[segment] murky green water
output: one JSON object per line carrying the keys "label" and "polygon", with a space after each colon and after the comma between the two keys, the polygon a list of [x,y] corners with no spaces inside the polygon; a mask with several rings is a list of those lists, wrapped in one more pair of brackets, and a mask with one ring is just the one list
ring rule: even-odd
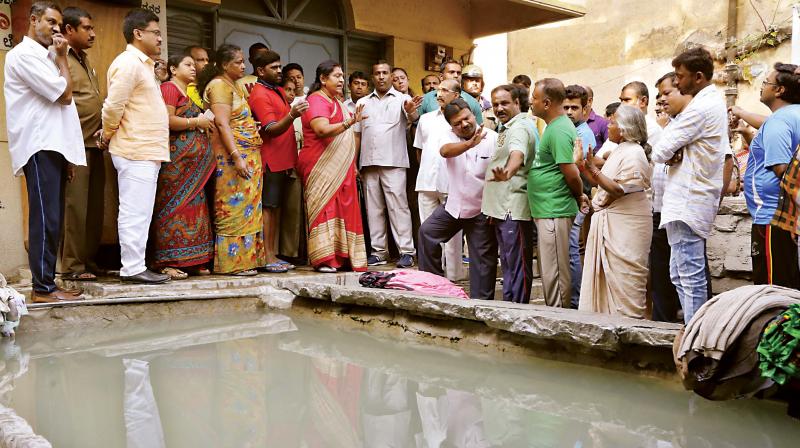
{"label": "murky green water", "polygon": [[13,409],[56,447],[126,447],[131,448],[196,447],[415,447],[797,447],[800,440],[800,423],[785,416],[785,408],[777,403],[751,400],[721,403],[710,402],[686,392],[671,383],[575,365],[537,360],[510,363],[498,358],[468,355],[449,349],[413,345],[335,329],[324,323],[271,314],[255,318],[219,320],[184,319],[95,330],[81,328],[48,336],[20,337],[16,347],[6,346],[0,377],[0,403]]}

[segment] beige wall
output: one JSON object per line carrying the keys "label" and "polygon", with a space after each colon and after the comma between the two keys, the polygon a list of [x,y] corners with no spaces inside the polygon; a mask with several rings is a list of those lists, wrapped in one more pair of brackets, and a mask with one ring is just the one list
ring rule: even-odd
{"label": "beige wall", "polygon": [[[512,77],[520,72],[530,75],[535,79],[551,76],[560,78],[567,84],[579,83],[591,86],[595,92],[595,110],[600,113],[608,103],[618,100],[621,86],[630,81],[639,80],[645,82],[651,90],[655,81],[662,75],[672,69],[670,62],[682,44],[689,42],[704,44],[722,50],[727,30],[728,2],[723,0],[662,0],[658,2],[635,0],[585,0],[586,17],[511,33],[508,39],[508,76]],[[772,0],[753,0],[752,3],[768,24],[774,13],[776,26],[790,25],[791,2]],[[738,14],[738,39],[764,29],[749,0],[739,0],[737,4]],[[739,105],[766,113],[766,108],[757,101],[762,76],[753,82],[739,83],[740,96]],[[790,44],[788,40],[777,48],[760,52],[751,58],[749,62],[769,68],[775,61],[789,61]]]}
{"label": "beige wall", "polygon": [[355,31],[378,34],[388,36],[387,56],[392,64],[405,68],[409,73],[410,85],[418,94],[420,90],[419,82],[428,72],[424,68],[425,42],[436,43],[453,47],[455,59],[469,52],[472,42],[470,37],[469,4],[467,0],[351,0]]}

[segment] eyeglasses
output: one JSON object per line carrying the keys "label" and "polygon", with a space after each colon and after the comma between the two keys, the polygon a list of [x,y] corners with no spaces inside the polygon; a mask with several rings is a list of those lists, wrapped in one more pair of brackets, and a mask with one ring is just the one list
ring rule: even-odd
{"label": "eyeglasses", "polygon": [[162,35],[161,31],[159,30],[154,30],[142,29],[138,29],[140,30],[138,31],[151,33],[158,37],[161,37]]}
{"label": "eyeglasses", "polygon": [[767,80],[763,80],[765,81],[762,81],[762,85],[769,85],[778,86],[778,84],[776,83],[771,82]]}
{"label": "eyeglasses", "polygon": [[444,88],[436,88],[438,89],[434,89],[438,92],[442,92],[459,93],[455,91],[450,89]]}

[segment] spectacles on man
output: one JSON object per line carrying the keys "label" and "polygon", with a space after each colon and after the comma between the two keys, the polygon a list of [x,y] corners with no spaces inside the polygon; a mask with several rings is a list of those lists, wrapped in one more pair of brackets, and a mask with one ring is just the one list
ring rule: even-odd
{"label": "spectacles on man", "polygon": [[442,92],[459,93],[453,90],[441,87],[436,89],[434,89],[438,92]]}
{"label": "spectacles on man", "polygon": [[762,81],[762,85],[767,85],[778,86],[778,84],[776,83],[771,82],[765,79],[766,80]]}
{"label": "spectacles on man", "polygon": [[152,33],[156,36],[161,38],[162,34],[160,30],[153,30],[143,29],[139,29],[139,31],[144,32]]}

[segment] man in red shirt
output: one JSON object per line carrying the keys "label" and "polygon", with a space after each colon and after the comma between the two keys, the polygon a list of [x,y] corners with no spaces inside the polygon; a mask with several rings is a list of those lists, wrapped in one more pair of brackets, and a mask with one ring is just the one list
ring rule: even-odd
{"label": "man in red shirt", "polygon": [[251,92],[248,101],[255,118],[260,122],[260,133],[263,141],[261,152],[264,171],[262,202],[263,210],[263,233],[267,265],[262,269],[268,272],[286,272],[289,265],[276,257],[278,229],[280,225],[280,209],[291,170],[294,169],[297,159],[297,146],[292,122],[309,108],[305,100],[291,107],[281,86],[282,81],[280,56],[275,52],[270,50],[261,52],[255,56],[252,62],[258,79]]}

